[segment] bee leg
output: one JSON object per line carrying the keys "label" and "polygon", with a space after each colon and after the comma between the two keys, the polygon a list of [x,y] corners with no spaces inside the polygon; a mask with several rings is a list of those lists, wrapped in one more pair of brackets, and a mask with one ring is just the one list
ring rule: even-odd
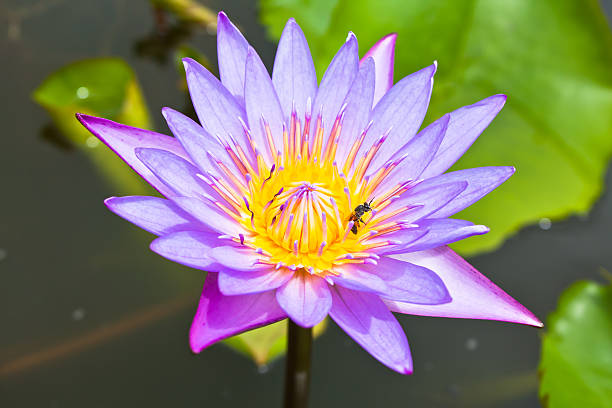
{"label": "bee leg", "polygon": [[358,231],[358,227],[360,222],[363,222],[360,217],[354,219],[354,223],[351,229],[351,232],[356,235]]}

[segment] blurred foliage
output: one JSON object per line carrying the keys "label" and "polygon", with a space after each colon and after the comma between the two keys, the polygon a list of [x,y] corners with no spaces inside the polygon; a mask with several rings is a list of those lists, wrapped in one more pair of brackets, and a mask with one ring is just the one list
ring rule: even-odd
{"label": "blurred foliage", "polygon": [[601,192],[604,172],[612,150],[612,37],[605,17],[597,0],[443,0],[437,1],[403,0],[261,0],[261,18],[272,37],[278,38],[288,18],[294,16],[305,32],[320,77],[351,29],[360,41],[362,54],[381,37],[390,32],[398,32],[395,80],[436,61],[440,62],[426,124],[450,111],[497,93],[508,93],[508,102],[498,117],[462,159],[455,165],[454,169],[498,165],[514,165],[518,171],[508,182],[480,202],[460,213],[458,217],[491,227],[491,233],[457,243],[454,247],[465,255],[493,249],[519,228],[543,217],[558,219],[569,214],[586,212]]}
{"label": "blurred foliage", "polygon": [[147,36],[140,39],[135,43],[134,48],[135,53],[140,57],[144,57],[152,60],[160,64],[165,64],[174,54],[177,48],[178,48],[191,37],[193,33],[190,25],[186,24],[175,24],[171,26],[166,27],[162,30],[155,28]]}
{"label": "blurred foliage", "polygon": [[[286,350],[287,338],[287,319],[279,322],[240,334],[225,340],[225,344],[233,348],[237,351],[253,359],[258,366],[264,366],[276,358],[284,354]],[[327,327],[327,319],[314,327],[313,332],[315,338],[321,335]]]}
{"label": "blurred foliage", "polygon": [[612,286],[588,281],[582,281],[576,283],[566,290],[560,298],[557,310],[549,316],[546,333],[543,340],[540,368],[541,374],[540,396],[545,407],[554,408],[571,408],[578,407],[600,408],[612,406]]}
{"label": "blurred foliage", "polygon": [[210,30],[216,30],[217,14],[197,1],[195,0],[150,0],[151,4],[157,9],[171,12],[179,19],[186,22],[199,24]]}
{"label": "blurred foliage", "polygon": [[[149,114],[141,91],[133,71],[124,61],[118,58],[95,58],[72,63],[51,74],[33,93],[33,99],[40,105],[45,108],[51,117],[54,125],[68,141],[86,151],[103,174],[122,192],[133,194],[143,194],[149,190],[139,177],[126,166],[121,159],[89,133],[75,118],[75,113],[83,113],[106,118],[136,127],[150,128]],[[46,128],[43,133],[45,138],[57,141],[58,135]]]}

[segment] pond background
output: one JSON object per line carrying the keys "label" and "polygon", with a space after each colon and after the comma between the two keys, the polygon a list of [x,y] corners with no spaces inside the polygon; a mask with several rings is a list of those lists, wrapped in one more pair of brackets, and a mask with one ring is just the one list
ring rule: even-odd
{"label": "pond background", "polygon": [[[86,154],[49,140],[47,113],[31,101],[31,93],[50,73],[76,59],[112,55],[124,58],[137,73],[156,129],[169,134],[160,112],[164,105],[187,111],[190,103],[177,87],[179,76],[172,61],[162,65],[137,55],[134,45],[153,31],[153,20],[148,2],[123,0],[5,1],[0,6],[0,56],[3,133],[0,144],[0,407],[126,407],[281,406],[284,359],[277,359],[264,369],[223,345],[216,345],[196,356],[189,351],[187,335],[203,281],[202,273],[168,262],[147,249],[152,237],[106,210],[101,201],[119,192],[101,176]],[[311,407],[364,407],[387,406],[435,407],[538,407],[537,376],[541,330],[499,322],[400,316],[413,351],[415,374],[407,377],[396,374],[373,359],[334,324],[315,342],[312,365]],[[612,181],[608,171],[605,192],[587,217],[573,217],[545,229],[536,225],[523,230],[494,252],[469,259],[472,264],[543,320],[555,307],[561,291],[578,279],[601,279],[601,269],[612,270],[612,198],[609,193]],[[255,1],[212,1],[205,3],[213,10],[223,9],[241,27],[268,67],[272,65],[275,48],[258,22]],[[216,65],[216,37],[200,30],[190,41]],[[602,2],[610,16],[612,1]]]}

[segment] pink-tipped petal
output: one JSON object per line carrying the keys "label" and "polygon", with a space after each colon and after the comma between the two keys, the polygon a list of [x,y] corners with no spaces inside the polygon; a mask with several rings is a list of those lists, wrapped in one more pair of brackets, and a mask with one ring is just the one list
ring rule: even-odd
{"label": "pink-tipped petal", "polygon": [[140,147],[162,149],[170,152],[189,161],[187,154],[177,139],[151,131],[128,126],[104,119],[82,114],[76,114],[77,118],[86,128],[119,156],[135,171],[152,186],[162,194],[167,197],[171,197],[176,195],[176,193],[151,172],[136,156],[135,149]]}
{"label": "pink-tipped petal", "polygon": [[358,72],[359,68],[358,46],[356,38],[351,32],[346,41],[333,58],[322,79],[312,106],[312,122],[310,136],[312,142],[316,128],[315,123],[320,112],[325,130],[322,146],[326,146],[327,141],[336,118],[339,113],[351,86]]}
{"label": "pink-tipped petal", "polygon": [[299,119],[303,124],[308,99],[314,100],[317,89],[317,79],[314,65],[307,41],[301,29],[294,19],[289,19],[280,38],[274,63],[272,81],[284,113],[285,120],[288,125],[293,106],[295,107]]}
{"label": "pink-tipped petal", "polygon": [[331,290],[333,301],[330,316],[345,332],[375,358],[388,367],[402,374],[411,374],[413,370],[411,354],[406,337],[401,326],[382,301],[377,295],[355,291],[337,286],[333,286]]}
{"label": "pink-tipped petal", "polygon": [[[249,127],[252,133],[253,138],[268,165],[274,164],[273,155],[277,151],[282,150],[283,142],[283,112],[270,77],[266,68],[254,49],[249,48],[247,55],[245,81],[245,104]],[[274,148],[271,152],[271,147],[267,135],[268,131],[274,144]]]}
{"label": "pink-tipped petal", "polygon": [[175,262],[197,269],[205,270],[214,263],[214,260],[209,256],[211,249],[218,244],[217,234],[199,231],[180,231],[159,237],[151,243],[151,250],[164,257]]}
{"label": "pink-tipped petal", "polygon": [[225,296],[219,291],[217,281],[217,274],[209,273],[206,278],[197,311],[192,323],[189,335],[190,346],[193,352],[198,353],[210,345],[218,341],[245,331],[276,322],[286,318],[286,315],[278,305],[273,291],[247,295]]}
{"label": "pink-tipped petal", "polygon": [[395,47],[397,35],[396,33],[391,33],[380,39],[364,56],[361,60],[361,64],[370,57],[374,60],[376,67],[376,87],[373,102],[375,106],[382,97],[393,85],[394,61]]}
{"label": "pink-tipped petal", "polygon": [[240,295],[263,292],[275,289],[286,283],[293,275],[293,271],[283,268],[277,270],[273,268],[262,270],[244,271],[220,272],[218,278],[219,290],[225,295]]}
{"label": "pink-tipped petal", "polygon": [[223,84],[238,101],[242,101],[244,97],[244,86],[245,70],[247,51],[249,44],[242,34],[223,11],[218,14],[217,27],[217,51],[219,71],[220,77]]}
{"label": "pink-tipped petal", "polygon": [[495,320],[512,322],[541,327],[543,323],[527,309],[503,291],[448,247],[439,247],[439,248],[418,252],[399,255],[394,255],[395,258],[429,268],[439,275],[444,282],[452,298],[450,303],[438,305],[418,305],[393,301],[384,301],[391,311],[408,314],[445,317]]}
{"label": "pink-tipped petal", "polygon": [[446,171],[463,155],[500,111],[504,105],[507,99],[506,95],[494,95],[472,105],[465,106],[450,113],[451,119],[444,139],[434,158],[423,173],[422,177],[426,178],[438,175]]}
{"label": "pink-tipped petal", "polygon": [[127,196],[125,197],[112,197],[105,200],[105,205],[116,214],[145,230],[157,235],[163,235],[178,231],[191,230],[198,230],[205,229],[204,225],[182,210],[171,201],[157,197],[141,196]]}
{"label": "pink-tipped petal", "polygon": [[319,323],[327,316],[332,304],[332,300],[328,284],[324,279],[315,275],[311,275],[303,271],[298,271],[291,279],[276,291],[276,297],[280,306],[295,323],[303,327],[312,327]]}

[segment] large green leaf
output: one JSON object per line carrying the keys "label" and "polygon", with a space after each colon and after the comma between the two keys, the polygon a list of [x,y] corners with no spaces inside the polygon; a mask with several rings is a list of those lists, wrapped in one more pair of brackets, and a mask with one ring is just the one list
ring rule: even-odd
{"label": "large green leaf", "polygon": [[612,406],[612,285],[605,286],[593,282],[583,281],[575,284],[565,291],[560,299],[558,309],[549,316],[546,333],[543,340],[542,357],[540,365],[541,375],[540,395],[545,406],[553,408],[572,408],[576,407],[603,408]]}
{"label": "large green leaf", "polygon": [[587,211],[601,191],[603,175],[612,150],[612,35],[597,0],[448,0],[432,1],[410,0],[261,0],[261,17],[273,37],[278,38],[287,19],[294,16],[305,31],[320,76],[350,29],[357,34],[362,54],[382,36],[393,31],[398,33],[396,56],[396,80],[437,60],[439,65],[427,122],[457,108],[496,93],[507,93],[508,102],[500,115],[454,168],[461,168],[494,165],[514,165],[518,171],[505,185],[457,216],[492,227],[489,234],[460,242],[455,247],[464,254],[493,249],[520,227],[545,217],[555,219]]}
{"label": "large green leaf", "polygon": [[150,128],[149,116],[143,96],[133,71],[124,61],[118,58],[94,58],[75,62],[66,66],[51,74],[34,92],[33,97],[35,101],[47,110],[59,131],[73,143],[87,151],[103,174],[120,189],[119,193],[134,194],[147,192],[145,183],[113,153],[94,138],[74,117],[77,112],[103,117],[133,126],[144,128]]}

